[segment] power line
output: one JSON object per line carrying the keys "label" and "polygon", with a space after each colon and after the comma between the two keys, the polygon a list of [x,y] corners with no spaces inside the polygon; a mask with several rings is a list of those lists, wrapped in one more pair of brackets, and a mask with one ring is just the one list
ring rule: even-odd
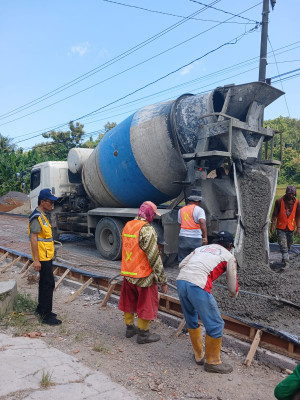
{"label": "power line", "polygon": [[260,24],[260,22],[244,17],[241,16],[224,10],[211,6],[213,5],[208,5],[196,0],[190,0],[190,1],[201,5],[206,6],[210,8],[227,14],[231,15],[235,17],[239,17],[240,18],[248,21],[251,22],[258,24]]}
{"label": "power line", "polygon": [[[273,49],[271,42],[269,38],[269,37],[268,35],[268,39],[272,52],[276,65],[276,68],[279,75],[279,68],[278,66],[276,57],[274,52]],[[290,117],[290,113],[287,101],[286,94],[284,94],[284,98],[285,102],[289,117]],[[283,92],[284,92],[283,83],[282,85],[282,81],[280,78],[281,83],[281,87]]]}
{"label": "power line", "polygon": [[[8,118],[16,113],[20,112],[37,104],[75,85],[104,69],[110,66],[147,45],[174,29],[181,25],[200,13],[205,11],[208,7],[204,7],[199,10],[182,19],[182,20],[172,25],[140,43],[108,61],[80,76],[53,90],[49,92],[44,95],[37,98],[4,114],[0,115],[0,119]],[[209,4],[216,4],[221,0],[214,0]]]}
{"label": "power line", "polygon": [[73,119],[77,121],[78,121],[86,117],[94,114],[99,111],[128,97],[135,93],[136,93],[172,75],[182,69],[192,64],[201,59],[225,46],[230,45],[234,45],[246,35],[253,32],[258,27],[255,27],[247,31],[233,39],[227,42],[226,42],[212,50],[199,57],[188,63],[174,70],[139,88],[109,103],[95,110],[80,117]]}
{"label": "power line", "polygon": [[[184,41],[149,58],[122,71],[107,78],[88,87],[72,94],[57,101],[40,108],[31,112],[4,123],[0,124],[0,126],[6,125],[13,122],[31,115],[35,113],[57,104],[68,99],[86,91],[117,76],[118,76],[151,60],[169,51],[170,51],[179,46],[186,43],[191,40],[217,27],[227,21],[233,18],[232,16],[226,20],[215,25]],[[257,3],[257,4],[239,13],[242,14],[246,12],[260,4],[261,3]],[[45,100],[45,99],[38,101],[33,105],[39,104],[38,103]],[[17,111],[15,114],[19,113],[21,111]],[[256,25],[252,30],[257,28]],[[15,115],[11,113],[9,116]],[[32,107],[29,106],[25,108]],[[246,32],[250,32],[251,30]],[[60,92],[54,93],[56,94]],[[52,95],[48,97],[52,97]],[[3,118],[7,118],[7,116]]]}
{"label": "power line", "polygon": [[[256,62],[259,57],[254,57],[244,61],[211,73],[181,84],[155,93],[150,95],[144,96],[138,99],[130,101],[114,107],[112,107],[105,111],[110,111],[122,107],[126,106],[157,95],[158,94],[166,92],[192,83],[198,81],[206,80],[214,76],[218,75],[222,75],[224,72],[229,71],[246,66],[250,65]],[[36,133],[40,132],[44,133],[61,128],[69,124],[69,122],[65,122],[60,124],[24,134],[15,137],[15,139],[21,137],[27,136]],[[275,50],[279,55],[298,48],[299,46],[290,49],[288,48],[296,44],[300,43],[300,41],[295,42],[279,48]],[[32,137],[27,138],[26,140],[30,140],[32,138],[37,137],[41,135],[41,133]],[[102,112],[104,111],[94,112],[93,116]]]}
{"label": "power line", "polygon": [[[118,2],[110,0],[101,0],[103,1],[114,4],[128,7],[138,9],[149,12],[154,13],[162,14],[164,15],[182,18],[184,18],[184,16],[176,14],[173,14],[156,10],[152,10],[147,8],[142,7],[128,4]],[[197,18],[193,17],[192,20],[194,20],[206,22],[220,22],[222,21],[218,21],[209,19],[205,19]],[[231,22],[227,22],[225,23],[238,24],[242,24],[244,25],[246,23],[233,21]],[[252,22],[255,23],[257,22]]]}
{"label": "power line", "polygon": [[300,76],[300,73],[296,74],[294,74],[294,75],[283,78],[282,80],[278,79],[277,81],[273,81],[273,83],[276,83],[280,81],[284,81],[289,80],[298,76]]}

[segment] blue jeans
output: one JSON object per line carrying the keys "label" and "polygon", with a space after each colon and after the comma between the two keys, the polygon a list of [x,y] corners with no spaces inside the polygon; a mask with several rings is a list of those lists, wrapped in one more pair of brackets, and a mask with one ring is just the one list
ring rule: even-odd
{"label": "blue jeans", "polygon": [[217,304],[212,294],[205,291],[198,286],[183,280],[177,280],[177,289],[181,305],[188,329],[196,329],[198,326],[198,316],[199,316],[206,330],[206,334],[214,338],[218,338],[223,336],[224,321],[221,317]]}
{"label": "blue jeans", "polygon": [[179,263],[188,255],[197,248],[202,246],[202,238],[190,238],[192,237],[179,236],[178,245],[178,261]]}

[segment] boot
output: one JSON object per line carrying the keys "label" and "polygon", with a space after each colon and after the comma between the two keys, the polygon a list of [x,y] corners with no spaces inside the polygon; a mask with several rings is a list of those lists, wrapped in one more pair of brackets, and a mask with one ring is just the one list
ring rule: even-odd
{"label": "boot", "polygon": [[125,333],[126,338],[130,338],[137,334],[138,332],[138,330],[137,326],[133,325],[127,325],[126,328],[126,335]]}
{"label": "boot", "polygon": [[204,365],[205,357],[203,352],[202,339],[201,329],[199,325],[199,327],[195,329],[188,329],[190,337],[194,351],[195,359],[196,364],[200,365]]}
{"label": "boot", "polygon": [[209,372],[225,374],[231,373],[233,371],[233,367],[229,364],[222,363],[220,357],[221,347],[222,341],[222,337],[218,338],[213,338],[207,335],[206,335],[205,339],[205,343],[206,361],[204,365],[205,371]]}
{"label": "boot", "polygon": [[159,341],[162,338],[157,334],[152,334],[148,331],[150,330],[144,330],[138,329],[137,343],[139,344],[143,344],[155,342]]}

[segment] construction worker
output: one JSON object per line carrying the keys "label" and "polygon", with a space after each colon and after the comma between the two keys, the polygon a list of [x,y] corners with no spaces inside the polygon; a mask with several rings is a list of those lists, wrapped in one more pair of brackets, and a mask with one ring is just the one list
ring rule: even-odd
{"label": "construction worker", "polygon": [[[137,334],[137,343],[142,344],[154,342],[160,340],[160,336],[149,332],[149,325],[151,320],[157,318],[158,306],[158,283],[160,284],[162,292],[166,295],[168,290],[166,277],[157,244],[157,235],[154,228],[149,224],[153,221],[155,214],[160,215],[157,211],[156,205],[150,201],[146,201],[140,206],[137,217],[133,220],[128,222],[125,226],[122,233],[122,254],[121,273],[124,277],[121,290],[119,305],[119,309],[124,312],[124,316],[126,327],[126,337],[129,338]],[[134,326],[134,314],[136,313],[138,317],[138,326]]]}
{"label": "construction worker", "polygon": [[298,364],[292,373],[279,383],[275,388],[274,392],[274,396],[279,400],[300,400],[300,364]]}
{"label": "construction worker", "polygon": [[272,216],[271,223],[271,233],[275,233],[275,225],[277,230],[277,235],[278,241],[282,255],[282,261],[285,269],[289,266],[289,254],[290,248],[293,243],[293,237],[295,229],[297,228],[297,236],[300,236],[300,206],[299,201],[296,197],[296,187],[292,185],[286,187],[286,192],[284,196],[276,200]]}
{"label": "construction worker", "polygon": [[52,235],[52,229],[50,221],[50,213],[53,208],[54,203],[57,199],[48,188],[40,191],[38,198],[38,206],[29,217],[28,235],[29,234],[34,267],[35,271],[39,271],[40,276],[39,281],[38,304],[36,310],[36,314],[40,316],[42,323],[50,325],[60,325],[62,321],[56,318],[56,314],[52,312],[53,294],[55,283],[52,268],[52,260],[54,256],[54,243]]}
{"label": "construction worker", "polygon": [[[204,369],[208,372],[212,372],[224,374],[232,372],[232,366],[221,362],[220,356],[224,322],[221,316],[216,302],[211,292],[213,281],[226,271],[227,284],[229,291],[229,296],[235,298],[238,296],[237,270],[236,259],[230,252],[233,245],[233,235],[226,231],[222,231],[217,234],[216,243],[197,248],[182,261],[179,266],[180,272],[177,278],[177,288],[180,301],[194,351],[195,360],[198,365],[204,365]],[[201,330],[198,320],[199,316],[206,330],[205,341],[205,356],[203,351]]]}
{"label": "construction worker", "polygon": [[200,246],[208,244],[207,235],[207,231],[205,213],[203,209],[199,206],[202,199],[202,197],[198,195],[191,195],[187,199],[188,203],[189,204],[181,208],[178,212],[178,222],[181,226],[178,243],[178,261],[179,263],[189,254],[195,249]]}

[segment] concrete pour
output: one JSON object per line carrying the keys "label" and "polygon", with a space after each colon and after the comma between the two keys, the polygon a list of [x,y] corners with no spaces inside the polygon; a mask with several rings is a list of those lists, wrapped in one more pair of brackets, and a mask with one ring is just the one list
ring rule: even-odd
{"label": "concrete pour", "polygon": [[[47,400],[80,400],[85,399],[94,400],[98,399],[107,400],[138,400],[138,397],[123,387],[113,382],[105,375],[99,372],[95,372],[90,369],[79,362],[74,358],[54,348],[50,348],[47,344],[40,339],[31,339],[23,337],[10,337],[0,333],[0,349],[1,353],[0,374],[0,398],[7,396],[10,398],[21,398],[24,400],[36,400],[40,399]],[[52,384],[45,390],[41,385],[43,372],[51,374],[51,380]]]}
{"label": "concrete pour", "polygon": [[[273,301],[252,295],[242,294],[235,300],[228,299],[226,292],[214,287],[214,294],[222,311],[228,314],[233,315],[264,326],[269,326],[277,330],[290,333],[300,338],[299,318],[300,314],[299,287],[300,255],[295,255],[288,270],[275,273],[270,267],[265,244],[266,240],[263,230],[268,219],[268,212],[271,199],[271,189],[270,182],[267,176],[267,166],[257,166],[244,170],[243,175],[239,177],[239,183],[242,207],[242,219],[245,232],[243,244],[243,258],[238,270],[238,279],[239,285],[243,290],[265,295],[281,297],[299,305],[299,308],[294,308],[279,301]],[[226,284],[224,277],[217,282]]]}

